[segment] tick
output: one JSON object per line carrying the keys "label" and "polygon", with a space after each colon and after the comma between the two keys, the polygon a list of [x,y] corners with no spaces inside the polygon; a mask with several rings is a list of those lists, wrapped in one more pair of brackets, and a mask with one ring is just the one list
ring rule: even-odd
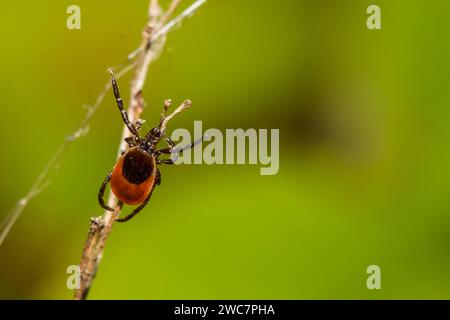
{"label": "tick", "polygon": [[[173,113],[169,116],[165,116],[170,104],[170,100],[165,101],[158,126],[154,127],[145,136],[140,136],[139,131],[143,121],[138,119],[134,124],[130,122],[127,113],[124,109],[118,86],[114,74],[110,71],[112,78],[112,86],[115,98],[123,121],[131,133],[125,140],[129,147],[121,156],[117,161],[112,171],[107,175],[100,188],[98,195],[98,199],[100,206],[109,211],[114,211],[114,209],[105,204],[103,197],[106,188],[109,182],[111,189],[118,200],[118,205],[122,208],[123,204],[132,205],[139,205],[131,213],[123,218],[115,219],[119,222],[124,222],[129,220],[142,210],[146,206],[149,201],[155,186],[161,184],[161,174],[158,168],[158,164],[165,164],[170,165],[174,164],[174,159],[159,159],[160,155],[176,154],[193,147],[198,142],[196,141],[182,148],[176,148],[176,144],[168,137],[165,134],[165,126],[170,118],[184,109],[190,107],[191,103],[188,99]],[[157,150],[157,144],[164,139],[168,146]]]}

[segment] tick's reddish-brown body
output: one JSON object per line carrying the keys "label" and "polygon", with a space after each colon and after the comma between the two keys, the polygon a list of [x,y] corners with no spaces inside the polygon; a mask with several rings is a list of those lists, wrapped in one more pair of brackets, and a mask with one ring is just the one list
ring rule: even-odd
{"label": "tick's reddish-brown body", "polygon": [[154,188],[156,175],[156,164],[155,157],[147,152],[137,147],[133,147],[121,156],[117,162],[112,172],[111,179],[111,187],[113,192],[118,199],[124,203],[130,205],[135,205],[143,203],[147,198],[153,188]]}

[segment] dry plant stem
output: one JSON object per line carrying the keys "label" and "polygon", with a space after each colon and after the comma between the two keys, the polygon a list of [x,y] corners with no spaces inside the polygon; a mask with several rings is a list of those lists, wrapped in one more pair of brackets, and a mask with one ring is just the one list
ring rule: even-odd
{"label": "dry plant stem", "polygon": [[192,106],[192,102],[189,100],[185,100],[178,108],[169,115],[164,117],[161,126],[161,131],[164,135],[167,125],[167,123],[175,116],[185,110]]}
{"label": "dry plant stem", "polygon": [[172,20],[170,21],[166,24],[160,29],[156,32],[155,31],[154,39],[157,39],[171,31],[174,27],[178,26],[181,22],[194,14],[207,0],[198,0],[193,3],[186,9]]}
{"label": "dry plant stem", "polygon": [[[165,13],[162,13],[157,0],[150,0],[148,21],[143,31],[142,40],[141,44],[138,50],[129,55],[129,57],[137,57],[135,67],[134,75],[131,81],[130,100],[128,110],[128,115],[130,122],[134,123],[140,116],[144,108],[144,101],[141,93],[147,76],[149,64],[158,56],[165,43],[165,36],[172,28],[166,28],[166,23],[182,0],[173,0]],[[89,290],[91,286],[101,259],[106,241],[112,229],[113,223],[119,215],[121,210],[114,195],[110,192],[107,205],[115,210],[112,212],[105,210],[104,215],[96,218],[92,218],[89,232],[83,252],[80,264],[80,288],[75,290],[75,299],[86,299]],[[167,23],[174,25],[179,23],[183,19],[191,15],[199,6],[193,11],[191,7],[198,2],[203,3],[207,1],[197,1],[181,13],[178,17]],[[117,157],[118,157],[125,151],[127,146],[124,139],[130,135],[128,128],[124,125]],[[186,102],[173,113],[178,113],[189,106],[191,102]],[[173,20],[177,20],[177,23],[173,24]],[[184,13],[189,10],[189,14]],[[165,32],[161,33],[164,28]]]}

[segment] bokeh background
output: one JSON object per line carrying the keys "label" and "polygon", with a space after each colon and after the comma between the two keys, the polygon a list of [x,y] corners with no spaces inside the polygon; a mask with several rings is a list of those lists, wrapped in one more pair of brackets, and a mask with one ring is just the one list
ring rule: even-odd
{"label": "bokeh background", "polygon": [[[190,97],[194,107],[171,122],[170,129],[183,127],[193,131],[193,120],[203,120],[203,128],[280,128],[280,170],[276,176],[259,176],[259,165],[190,165],[162,168],[163,182],[144,211],[128,223],[115,225],[90,294],[91,299],[337,299],[450,298],[450,101],[449,97],[450,51],[448,20],[450,4],[447,0],[419,1],[337,1],[209,0],[197,14],[168,36],[166,49],[150,68],[144,95],[148,106],[143,115],[147,128],[156,122],[164,99],[172,98],[175,103]],[[0,218],[6,217],[11,207],[24,195],[63,140],[78,126],[85,113],[82,105],[91,104],[109,77],[105,69],[123,63],[126,55],[138,46],[147,12],[147,1],[73,1],[8,2],[2,3],[0,66],[1,125],[0,192]],[[123,124],[109,93],[91,122],[89,134],[71,145],[65,154],[49,188],[29,203],[0,249],[0,299],[70,299],[74,293],[66,288],[67,265],[78,264],[91,217],[102,214],[96,199],[99,186],[114,163]],[[382,30],[373,31],[366,29],[366,9],[371,3],[381,6]],[[66,29],[66,9],[71,3],[81,6],[81,30]],[[366,289],[367,265],[380,265],[382,290]],[[118,82],[127,102],[130,74]]]}

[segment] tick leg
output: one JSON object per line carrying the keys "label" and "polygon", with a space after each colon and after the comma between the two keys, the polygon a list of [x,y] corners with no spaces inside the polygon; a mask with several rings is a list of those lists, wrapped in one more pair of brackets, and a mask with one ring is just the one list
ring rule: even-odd
{"label": "tick leg", "polygon": [[[175,143],[169,138],[164,136],[164,138],[170,146],[170,147],[163,148],[155,151],[156,160],[157,164],[174,164],[174,162],[178,159],[178,155],[184,153],[182,152],[192,148],[202,141],[203,141],[204,137],[203,137],[183,146],[184,147],[179,147],[177,148]],[[176,155],[171,159],[169,159],[161,160],[157,158],[162,154],[171,154]]]}
{"label": "tick leg", "polygon": [[175,162],[171,159],[157,159],[156,162],[158,164],[164,164],[173,165],[174,163]]}
{"label": "tick leg", "polygon": [[170,138],[166,136],[164,136],[164,140],[168,143],[171,148],[174,148],[176,145],[174,141]]}
{"label": "tick leg", "polygon": [[98,194],[98,200],[101,207],[109,211],[114,211],[114,209],[105,204],[104,199],[103,200],[105,190],[107,185],[110,180],[111,176],[111,171],[106,177],[102,184]]}
{"label": "tick leg", "polygon": [[129,120],[126,110],[124,110],[123,103],[122,98],[121,100],[119,89],[116,80],[112,71],[110,71],[112,78],[112,85],[114,94],[117,104],[118,107],[122,117],[123,121],[131,133],[137,137],[140,137],[136,128]]}
{"label": "tick leg", "polygon": [[181,153],[186,150],[190,149],[200,142],[203,139],[197,140],[182,147],[176,148],[176,145],[171,139],[164,136],[164,138],[170,146],[171,147],[162,148],[155,151],[156,157],[160,156],[162,154],[170,154],[177,153],[175,154]]}
{"label": "tick leg", "polygon": [[125,217],[116,219],[117,222],[125,222],[129,220],[135,216],[137,214],[146,206],[150,199],[154,188],[152,188],[152,189],[146,200],[140,205],[135,210]]}
{"label": "tick leg", "polygon": [[156,168],[156,174],[155,183],[158,185],[162,184],[161,183],[161,176],[160,172],[158,168]]}
{"label": "tick leg", "polygon": [[157,158],[162,154],[171,154],[173,152],[173,148],[171,147],[166,147],[168,148],[163,148],[155,151],[156,158]]}
{"label": "tick leg", "polygon": [[163,138],[167,143],[170,147],[162,148],[156,151],[156,157],[157,157],[162,154],[169,154],[173,153],[176,149],[175,150],[176,145],[174,141],[169,138],[165,136],[163,136]]}

